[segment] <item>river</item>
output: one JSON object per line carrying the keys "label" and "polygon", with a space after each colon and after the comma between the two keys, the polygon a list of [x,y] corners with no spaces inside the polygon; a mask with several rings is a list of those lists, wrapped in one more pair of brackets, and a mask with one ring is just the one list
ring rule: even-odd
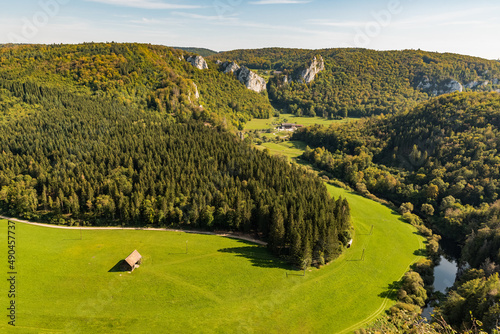
{"label": "river", "polygon": [[[439,292],[446,293],[446,289],[452,286],[454,283],[458,269],[456,260],[448,259],[444,256],[441,256],[439,264],[434,268],[434,290]],[[422,316],[429,320],[431,319],[430,315],[433,311],[434,307],[429,305],[423,309]]]}

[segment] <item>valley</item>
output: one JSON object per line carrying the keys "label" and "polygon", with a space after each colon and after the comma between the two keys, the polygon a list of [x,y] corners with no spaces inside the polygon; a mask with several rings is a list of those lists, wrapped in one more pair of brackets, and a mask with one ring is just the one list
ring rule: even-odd
{"label": "valley", "polygon": [[[248,242],[221,237],[163,231],[99,230],[82,228],[83,231],[58,229],[16,223],[19,252],[18,278],[25,283],[19,288],[18,299],[23,316],[18,317],[16,333],[30,333],[37,330],[54,331],[80,331],[86,328],[98,332],[118,333],[124,330],[139,332],[161,331],[166,328],[173,333],[202,330],[211,334],[229,327],[239,332],[316,332],[336,328],[341,332],[348,332],[370,322],[393,304],[389,283],[399,280],[402,275],[419,257],[414,255],[423,247],[423,239],[413,233],[415,229],[400,220],[399,216],[386,207],[340,189],[329,186],[328,191],[334,197],[342,196],[348,199],[353,211],[353,223],[355,230],[355,241],[350,249],[332,263],[319,269],[310,268],[305,274],[271,255],[265,247]],[[138,249],[144,258],[143,264],[132,273],[109,271],[132,249]],[[0,222],[0,240],[6,239],[6,220]],[[0,323],[0,329],[8,332],[10,328]],[[189,245],[188,255],[185,253],[187,240]],[[368,235],[373,224],[373,235]],[[365,260],[360,259],[365,250]]]}
{"label": "valley", "polygon": [[[88,43],[73,45],[1,45],[0,54],[0,214],[50,225],[16,224],[16,294],[17,328],[22,332],[163,332],[182,332],[295,333],[403,332],[407,329],[439,334],[448,323],[456,334],[475,326],[494,331],[500,302],[499,214],[500,174],[500,63],[475,57],[417,50],[383,51],[349,48],[316,50],[273,48],[216,52],[201,48],[177,48],[135,43]],[[434,283],[434,267],[443,253],[439,245],[442,236],[460,250],[458,279],[444,290]],[[119,261],[136,248],[143,256],[143,263],[133,272],[117,271]],[[443,322],[425,322],[419,316],[430,300],[436,302],[435,312]],[[9,222],[1,220],[1,239],[9,241]],[[246,235],[246,240],[229,239],[223,235]],[[0,323],[1,331],[12,330],[9,324]]]}

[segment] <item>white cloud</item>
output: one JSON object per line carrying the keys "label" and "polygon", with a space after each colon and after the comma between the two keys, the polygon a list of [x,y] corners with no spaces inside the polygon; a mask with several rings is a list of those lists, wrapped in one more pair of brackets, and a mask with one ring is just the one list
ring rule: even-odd
{"label": "white cloud", "polygon": [[131,22],[129,23],[139,24],[150,25],[154,25],[163,24],[166,22],[163,20],[155,19],[144,18],[137,20],[137,19],[129,21]]}
{"label": "white cloud", "polygon": [[172,14],[178,16],[190,19],[200,20],[209,21],[233,21],[234,19],[235,14],[231,15],[231,17],[222,16],[216,15],[203,15],[191,13],[181,12],[172,12]]}
{"label": "white cloud", "polygon": [[256,5],[265,5],[284,4],[304,4],[309,3],[313,0],[261,0],[257,1],[253,1],[249,2],[249,4]]}
{"label": "white cloud", "polygon": [[464,23],[464,18],[468,21],[484,21],[485,17],[484,16],[499,9],[498,8],[473,8],[465,10],[460,10],[443,13],[440,13],[432,15],[427,15],[411,16],[408,18],[400,20],[395,20],[394,25],[403,28],[411,28],[413,29],[422,27],[424,25],[459,25]]}
{"label": "white cloud", "polygon": [[186,5],[167,3],[155,0],[85,0],[88,1],[95,2],[112,5],[127,7],[146,9],[191,9],[202,8],[202,6]]}
{"label": "white cloud", "polygon": [[[470,17],[474,14],[481,14],[487,11],[485,8],[477,8],[473,10],[464,10],[444,13],[440,13],[432,15],[425,15],[411,16],[404,18],[399,18],[405,14],[395,14],[390,16],[390,21],[389,25],[394,27],[403,28],[419,29],[424,25],[449,25],[472,24],[484,23],[484,20],[471,20]],[[364,27],[371,22],[377,22],[377,18],[373,17],[362,21],[346,21],[322,19],[311,19],[306,21],[308,24],[333,27],[342,28],[360,28]],[[468,18],[467,21],[461,19],[463,18]]]}

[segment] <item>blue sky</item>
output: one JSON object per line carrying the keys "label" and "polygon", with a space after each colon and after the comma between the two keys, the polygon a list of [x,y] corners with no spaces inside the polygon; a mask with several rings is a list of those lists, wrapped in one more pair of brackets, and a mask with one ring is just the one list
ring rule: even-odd
{"label": "blue sky", "polygon": [[176,0],[16,0],[2,4],[0,15],[0,43],[16,42],[29,43],[71,43],[111,41],[122,42],[140,42],[176,46],[198,46],[220,51],[244,48],[279,47],[307,48],[360,47],[382,50],[419,49],[430,51],[451,52],[472,55],[490,59],[500,59],[500,2],[496,0],[433,0],[354,0],[350,1],[302,0],[211,0],[207,1],[191,0],[184,1]]}

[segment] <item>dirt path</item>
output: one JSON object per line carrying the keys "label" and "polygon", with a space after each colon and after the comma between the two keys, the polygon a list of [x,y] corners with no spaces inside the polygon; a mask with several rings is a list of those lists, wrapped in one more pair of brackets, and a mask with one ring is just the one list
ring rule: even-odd
{"label": "dirt path", "polygon": [[63,226],[33,222],[22,220],[15,218],[8,217],[0,215],[0,219],[10,220],[11,221],[33,225],[52,228],[65,229],[70,229],[105,230],[136,230],[159,231],[178,232],[187,233],[219,236],[248,241],[254,243],[265,246],[267,246],[266,242],[256,239],[246,235],[242,235],[231,233],[221,233],[202,231],[195,231],[174,229],[158,228],[123,227],[89,227],[67,226]]}

